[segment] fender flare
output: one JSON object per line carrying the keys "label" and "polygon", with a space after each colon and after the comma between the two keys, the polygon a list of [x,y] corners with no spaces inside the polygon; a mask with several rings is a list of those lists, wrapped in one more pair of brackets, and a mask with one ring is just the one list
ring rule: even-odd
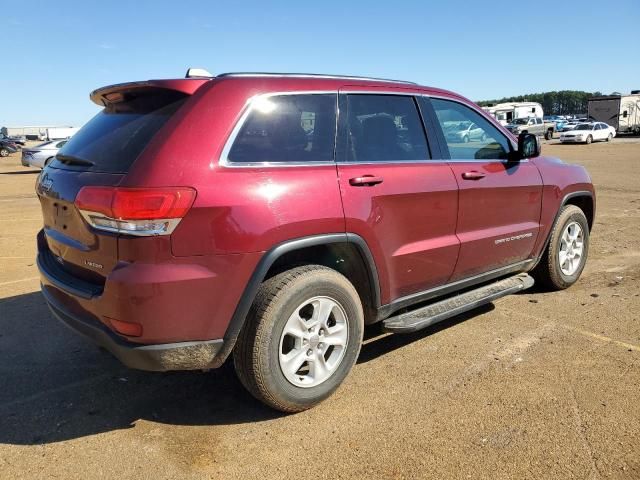
{"label": "fender flare", "polygon": [[278,258],[287,253],[309,247],[325,245],[335,243],[350,243],[356,246],[367,268],[367,273],[370,281],[372,298],[376,308],[380,306],[380,288],[376,265],[372,254],[365,240],[357,234],[351,233],[335,233],[318,235],[289,240],[279,244],[270,249],[262,256],[249,280],[239,301],[225,333],[223,346],[216,356],[209,368],[216,368],[222,365],[233,349],[258,290],[269,270]]}
{"label": "fender flare", "polygon": [[546,238],[539,254],[532,265],[529,270],[530,271],[537,267],[537,266],[543,257],[548,246],[554,229],[563,207],[567,205],[570,199],[578,197],[588,197],[591,199],[593,206],[593,217],[592,222],[595,222],[595,205],[593,192],[586,190],[581,190],[568,193],[563,198],[557,210]]}

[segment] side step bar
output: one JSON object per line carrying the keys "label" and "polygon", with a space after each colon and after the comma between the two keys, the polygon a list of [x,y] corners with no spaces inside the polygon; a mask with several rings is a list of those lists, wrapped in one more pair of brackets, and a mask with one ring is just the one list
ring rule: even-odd
{"label": "side step bar", "polygon": [[501,297],[530,288],[534,283],[533,278],[526,273],[516,275],[452,297],[403,314],[390,317],[383,322],[384,331],[395,333],[411,333],[425,328],[441,321],[473,309],[477,307],[491,302]]}

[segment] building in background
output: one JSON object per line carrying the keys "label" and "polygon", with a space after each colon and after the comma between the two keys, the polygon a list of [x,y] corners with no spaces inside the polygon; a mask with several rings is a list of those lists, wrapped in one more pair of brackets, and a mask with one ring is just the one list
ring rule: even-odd
{"label": "building in background", "polygon": [[61,126],[45,126],[24,126],[2,127],[2,133],[10,137],[19,137],[24,136],[28,140],[53,140],[70,138],[72,136],[79,130],[79,127]]}

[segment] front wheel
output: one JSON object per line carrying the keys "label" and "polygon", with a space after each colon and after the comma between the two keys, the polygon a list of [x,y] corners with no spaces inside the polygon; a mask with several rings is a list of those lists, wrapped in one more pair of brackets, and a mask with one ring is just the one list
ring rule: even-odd
{"label": "front wheel", "polygon": [[583,211],[575,205],[566,205],[562,210],[552,230],[549,243],[537,267],[532,273],[535,279],[548,288],[554,290],[566,289],[577,281],[583,271],[587,258],[589,246],[589,227],[587,219]]}
{"label": "front wheel", "polygon": [[9,153],[8,149],[4,148],[0,148],[0,157],[6,157],[10,154]]}
{"label": "front wheel", "polygon": [[239,337],[233,355],[235,368],[240,381],[252,395],[272,408],[285,412],[298,412],[311,408],[331,395],[347,376],[357,359],[362,341],[364,326],[364,317],[361,302],[353,285],[341,274],[324,266],[310,265],[288,270],[269,279],[262,284]]}

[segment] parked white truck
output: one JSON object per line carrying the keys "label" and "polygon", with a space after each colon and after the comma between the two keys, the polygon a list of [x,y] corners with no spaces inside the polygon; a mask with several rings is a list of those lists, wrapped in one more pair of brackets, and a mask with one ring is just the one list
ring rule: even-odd
{"label": "parked white truck", "polygon": [[615,128],[617,133],[631,133],[640,134],[640,90],[633,90],[630,95],[611,95],[607,96],[593,97],[588,100],[588,117],[590,121],[603,122]]}

